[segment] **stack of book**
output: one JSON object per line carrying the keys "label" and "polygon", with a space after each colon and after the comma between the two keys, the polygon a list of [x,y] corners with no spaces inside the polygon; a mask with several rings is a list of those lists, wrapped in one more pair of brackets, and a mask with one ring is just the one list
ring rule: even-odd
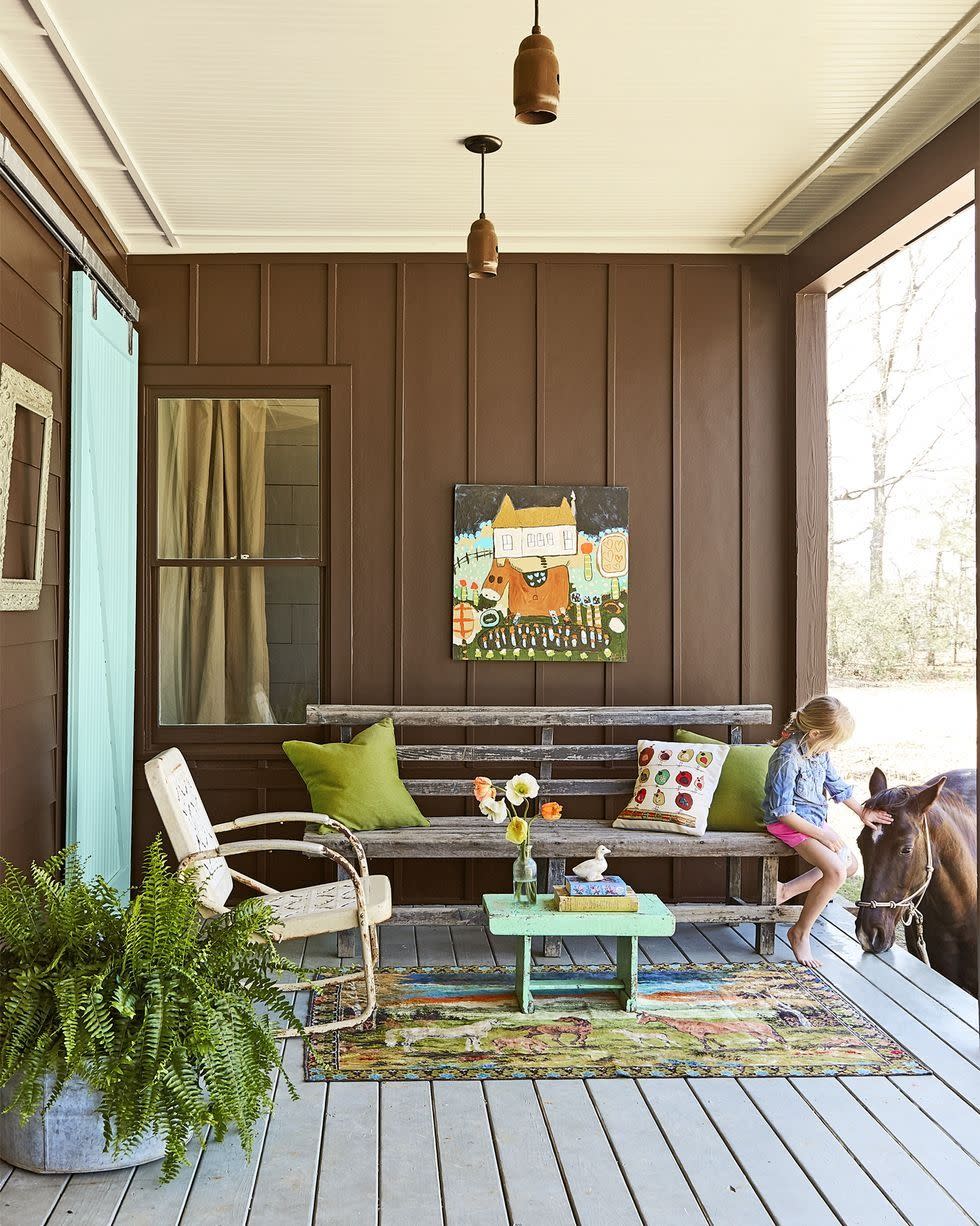
{"label": "stack of book", "polygon": [[638,908],[638,897],[620,876],[609,875],[596,882],[590,882],[574,876],[567,876],[563,885],[555,887],[554,894],[557,910],[561,912],[587,911],[592,912],[636,912]]}

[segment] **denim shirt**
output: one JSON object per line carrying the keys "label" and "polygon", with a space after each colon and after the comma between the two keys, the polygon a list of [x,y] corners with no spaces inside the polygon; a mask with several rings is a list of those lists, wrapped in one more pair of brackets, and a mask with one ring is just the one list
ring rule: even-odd
{"label": "denim shirt", "polygon": [[828,753],[823,753],[808,757],[801,751],[799,736],[792,736],[775,747],[769,763],[763,802],[763,819],[768,826],[793,813],[816,825],[823,825],[827,819],[827,796],[839,803],[849,799],[853,793],[853,788],[844,782],[831,762]]}

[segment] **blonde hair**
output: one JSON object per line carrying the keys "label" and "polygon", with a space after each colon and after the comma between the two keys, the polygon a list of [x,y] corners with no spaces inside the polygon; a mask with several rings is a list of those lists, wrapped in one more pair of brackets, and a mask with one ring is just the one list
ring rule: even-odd
{"label": "blonde hair", "polygon": [[798,709],[792,712],[775,744],[779,743],[795,735],[799,735],[801,747],[806,756],[815,756],[834,748],[850,738],[854,731],[855,721],[849,709],[836,697],[829,695],[822,695],[810,699]]}

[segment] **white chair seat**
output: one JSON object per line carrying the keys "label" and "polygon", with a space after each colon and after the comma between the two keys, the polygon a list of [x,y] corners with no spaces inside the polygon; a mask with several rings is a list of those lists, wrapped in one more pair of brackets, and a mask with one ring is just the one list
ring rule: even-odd
{"label": "white chair seat", "polygon": [[[294,890],[284,891],[262,898],[275,914],[277,924],[276,939],[288,939],[319,934],[323,932],[357,929],[358,921],[354,888],[351,880],[342,880]],[[371,875],[364,879],[365,905],[368,923],[373,926],[390,919],[392,905],[389,879],[382,875]]]}

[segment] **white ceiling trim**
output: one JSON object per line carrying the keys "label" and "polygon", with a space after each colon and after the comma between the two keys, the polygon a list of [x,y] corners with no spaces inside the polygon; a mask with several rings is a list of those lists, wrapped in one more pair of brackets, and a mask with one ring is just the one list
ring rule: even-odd
{"label": "white ceiling trim", "polygon": [[[441,233],[395,233],[305,230],[298,234],[285,234],[280,231],[250,231],[238,235],[227,231],[180,230],[180,250],[187,254],[232,253],[379,253],[459,253],[465,250],[466,232]],[[509,231],[501,240],[501,256],[544,253],[649,254],[732,254],[732,236],[684,235],[673,231],[662,233],[597,234],[593,231],[581,234],[515,234]],[[759,236],[748,250],[755,253],[785,253],[787,242],[800,239],[799,231]],[[158,254],[162,247],[158,233],[129,230],[129,251],[133,255]]]}
{"label": "white ceiling trim", "polygon": [[[433,51],[425,27],[392,0],[360,0],[356,16],[342,7],[318,10],[306,42],[297,41],[302,0],[281,0],[283,16],[273,17],[255,0],[151,0],[123,9],[105,0],[0,0],[1,58],[12,79],[133,254],[191,253],[460,253],[471,211],[453,149],[457,136],[443,133],[446,99],[463,98],[460,134],[500,106],[500,83],[483,71],[473,81],[433,76]],[[509,160],[494,169],[495,217],[504,255],[557,253],[663,254],[788,253],[980,99],[980,1],[837,0],[783,14],[782,0],[759,0],[733,61],[749,58],[754,70],[746,80],[719,51],[716,71],[696,58],[699,23],[727,10],[723,0],[707,0],[700,17],[683,10],[653,17],[642,0],[627,0],[638,27],[637,47],[618,77],[606,81],[590,62],[594,32],[574,5],[565,10],[562,47],[569,65],[568,131],[541,133],[534,147],[519,130],[508,141]],[[370,54],[380,58],[385,84],[372,111],[350,106],[351,67]],[[644,146],[635,164],[629,133],[645,113],[670,121],[660,148]],[[212,72],[203,52],[226,35],[235,46],[232,58]],[[413,131],[388,160],[377,139],[392,126]],[[486,61],[494,69],[512,54],[511,36],[498,33]],[[790,73],[785,50],[808,38],[803,72]],[[157,48],[157,59],[136,68],[129,52],[141,44]],[[630,103],[625,124],[608,130],[608,113],[617,101]],[[425,0],[434,27],[456,0]],[[253,61],[265,68],[246,88],[235,65]],[[313,47],[334,58],[335,72],[321,76]],[[502,0],[502,28],[524,0]],[[179,69],[180,91],[170,93],[170,68]],[[659,73],[651,77],[646,55],[659,56]],[[561,156],[538,162],[537,147]],[[400,54],[408,37],[416,58]],[[314,156],[322,127],[328,139]]]}
{"label": "white ceiling trim", "polygon": [[[941,39],[871,108],[747,226],[743,234],[732,242],[732,247],[739,247],[755,237],[774,218],[820,176],[833,169],[833,164],[932,71],[942,60],[962,43],[980,23],[980,3],[978,3]],[[814,232],[827,222],[825,218],[813,226],[810,232]],[[842,168],[838,173],[857,173],[851,168]],[[883,172],[875,170],[869,173],[877,176]]]}
{"label": "white ceiling trim", "polygon": [[76,86],[103,133],[120,159],[142,200],[158,224],[163,236],[171,247],[179,247],[179,241],[168,219],[112,119],[105,108],[49,10],[43,0],[24,0],[43,29],[64,69]]}

